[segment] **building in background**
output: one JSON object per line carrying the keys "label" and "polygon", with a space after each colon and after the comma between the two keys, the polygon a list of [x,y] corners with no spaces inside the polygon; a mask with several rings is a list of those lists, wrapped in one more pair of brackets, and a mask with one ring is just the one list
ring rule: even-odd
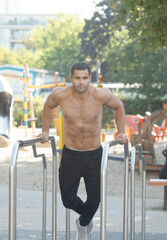
{"label": "building in background", "polygon": [[37,26],[40,25],[44,26],[47,24],[48,20],[52,18],[52,19],[57,17],[54,15],[46,15],[22,14],[0,14],[0,47],[6,47],[10,49],[20,49],[24,48],[23,39],[23,38],[28,37],[29,33]]}
{"label": "building in background", "polygon": [[[24,67],[11,65],[9,64],[5,64],[7,65],[0,65],[0,74],[7,80],[11,87],[12,88],[14,97],[23,97],[23,72],[25,69]],[[39,88],[35,88],[35,86],[39,86],[49,84],[53,84],[55,83],[55,79],[54,75],[56,73],[53,71],[49,71],[41,69],[30,68],[29,71],[31,80],[30,81],[30,85],[34,85],[34,89],[32,89],[34,94],[34,95],[39,94],[46,98],[49,93],[50,93],[52,89],[50,88],[45,88],[40,90]],[[65,76],[61,73],[58,73],[58,83],[63,82],[63,77]]]}
{"label": "building in background", "polygon": [[[20,1],[22,0],[0,0],[0,47],[6,47],[10,49],[19,49],[24,48],[23,39],[24,37],[28,37],[29,33],[31,32],[33,28],[39,25],[45,26],[50,18],[56,18],[56,16],[52,14],[22,14],[20,10]],[[28,0],[27,3],[28,5]]]}

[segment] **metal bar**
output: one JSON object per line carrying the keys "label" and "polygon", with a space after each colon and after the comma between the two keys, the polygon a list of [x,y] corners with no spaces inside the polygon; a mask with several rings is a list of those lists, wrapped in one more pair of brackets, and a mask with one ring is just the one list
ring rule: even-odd
{"label": "metal bar", "polygon": [[36,145],[34,144],[32,144],[32,147],[34,155],[36,158],[41,157],[42,157],[43,161],[43,206],[42,223],[42,240],[46,240],[46,210],[47,194],[47,167],[46,158],[44,154],[37,154],[36,147]]}
{"label": "metal bar", "polygon": [[145,240],[145,221],[146,215],[145,217],[146,209],[146,161],[144,156],[143,155],[142,168],[142,230],[141,228],[142,234],[142,240]]}
{"label": "metal bar", "polygon": [[[42,138],[34,138],[34,139],[20,140],[19,140],[21,148],[22,147],[24,147],[31,146],[36,143],[40,143],[44,141],[43,140]],[[49,137],[49,140],[52,140],[52,137]]]}
{"label": "metal bar", "polygon": [[70,240],[70,209],[67,209],[66,207],[66,240]]}
{"label": "metal bar", "polygon": [[53,159],[52,160],[52,240],[54,240],[56,239],[57,231],[57,174],[57,157],[56,146],[55,142],[54,137],[50,137],[49,139],[51,140],[52,152]]}
{"label": "metal bar", "polygon": [[12,153],[10,162],[9,177],[9,240],[16,240],[16,198],[17,180],[17,173],[16,175],[17,169],[17,158],[20,145],[20,141],[17,141],[14,145],[13,150],[12,148]]}
{"label": "metal bar", "polygon": [[[139,155],[139,159],[142,164],[142,215],[141,234],[141,239],[144,240],[145,240],[145,221],[146,203],[146,162],[144,156],[143,158],[142,149],[141,143],[132,147],[131,160],[131,208],[130,210],[131,214],[131,218],[130,220],[131,224],[130,235],[130,239],[133,240],[135,239],[135,167],[136,153],[140,154]],[[139,151],[136,151],[137,150]]]}
{"label": "metal bar", "polygon": [[91,240],[91,233],[88,233],[88,240]]}
{"label": "metal bar", "polygon": [[47,199],[47,167],[46,160],[45,156],[42,157],[43,161],[43,210],[42,225],[42,240],[46,240],[46,215]]}
{"label": "metal bar", "polygon": [[[17,208],[16,203],[17,197],[16,193],[17,189],[17,159],[19,148],[22,147],[30,146],[32,145],[34,153],[34,156],[37,157],[41,156],[43,158],[43,162],[44,170],[43,177],[44,177],[43,181],[44,186],[43,191],[43,239],[46,239],[46,161],[45,156],[44,154],[38,155],[37,156],[35,145],[35,143],[42,142],[42,138],[37,138],[35,139],[27,140],[21,141],[21,140],[16,142],[13,147],[11,159],[10,163],[9,182],[9,240],[16,240],[16,210]],[[56,193],[57,175],[57,164],[56,151],[56,147],[54,139],[54,137],[48,137],[51,142],[53,158],[53,162],[52,181],[52,240],[56,240],[57,224],[57,218],[56,220],[57,212],[57,197]]]}
{"label": "metal bar", "polygon": [[131,205],[130,203],[131,207],[131,212],[130,217],[131,215],[130,222],[130,239],[133,240],[135,239],[135,185],[134,187],[135,181],[135,162],[136,148],[137,147],[133,146],[131,152],[131,190],[130,195],[131,193]]}
{"label": "metal bar", "polygon": [[110,143],[105,143],[103,148],[103,152],[101,166],[101,210],[101,240],[106,240],[106,212],[107,214],[106,205],[106,189],[107,191],[106,180],[107,162],[108,158],[109,144]]}
{"label": "metal bar", "polygon": [[123,217],[123,240],[128,240],[128,206],[129,198],[128,200],[129,190],[129,146],[127,141],[124,145],[124,200]]}
{"label": "metal bar", "polygon": [[[101,230],[101,240],[106,240],[106,215],[107,211],[106,207],[107,205],[106,201],[107,183],[107,178],[106,174],[107,168],[108,156],[109,148],[116,145],[121,143],[121,141],[119,140],[115,140],[113,141],[104,143],[103,150],[102,160],[101,167]],[[124,221],[125,225],[124,230],[124,236],[125,236],[124,240],[127,240],[127,234],[128,228],[125,232],[125,226],[127,229],[127,218],[128,210],[127,212],[128,204],[128,187],[124,193]],[[127,188],[128,184],[128,165],[129,159],[128,148],[128,144],[127,142],[124,146],[125,152],[125,160],[126,164],[125,165],[126,167],[125,172],[125,185]]]}

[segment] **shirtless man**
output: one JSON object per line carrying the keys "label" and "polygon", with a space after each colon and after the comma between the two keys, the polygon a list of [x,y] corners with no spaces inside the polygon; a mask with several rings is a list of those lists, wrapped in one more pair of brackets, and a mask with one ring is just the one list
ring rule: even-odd
{"label": "shirtless man", "polygon": [[[125,133],[124,122],[125,116],[123,104],[118,98],[107,89],[93,87],[95,86],[90,85],[91,79],[91,71],[88,65],[82,62],[78,62],[73,65],[71,69],[71,74],[70,78],[72,85],[65,88],[59,87],[55,88],[48,97],[45,103],[43,113],[43,124],[42,133],[38,136],[43,138],[43,142],[48,141],[49,135],[49,129],[52,117],[53,109],[59,105],[63,114],[65,138],[65,144],[63,149],[61,162],[59,170],[59,181],[62,200],[65,207],[73,210],[79,214],[80,216],[75,222],[77,229],[77,235],[76,240],[87,240],[87,233],[91,233],[93,226],[93,217],[97,210],[100,202],[100,171],[102,154],[101,137],[101,124],[103,109],[104,105],[113,110],[118,132],[118,138],[124,144],[127,140]],[[80,179],[82,176],[84,179],[87,196],[86,202],[83,202],[77,195]]]}

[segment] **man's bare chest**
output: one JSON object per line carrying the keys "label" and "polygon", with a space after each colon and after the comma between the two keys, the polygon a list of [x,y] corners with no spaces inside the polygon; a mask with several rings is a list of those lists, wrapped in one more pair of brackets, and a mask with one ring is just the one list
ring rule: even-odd
{"label": "man's bare chest", "polygon": [[66,101],[60,105],[60,107],[65,121],[72,123],[77,121],[86,123],[87,122],[92,122],[96,120],[101,119],[102,114],[102,110],[103,106],[98,101],[92,100],[88,100],[84,101]]}

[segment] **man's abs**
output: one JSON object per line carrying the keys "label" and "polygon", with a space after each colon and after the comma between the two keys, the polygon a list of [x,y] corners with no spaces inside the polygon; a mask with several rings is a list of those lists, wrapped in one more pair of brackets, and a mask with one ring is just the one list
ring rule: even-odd
{"label": "man's abs", "polygon": [[65,137],[65,143],[66,147],[77,150],[93,150],[98,148],[101,144],[101,128],[99,125],[96,129],[93,125],[91,129],[90,126],[84,131],[84,129],[76,128],[75,127],[73,128],[70,126],[66,126],[64,127]]}

